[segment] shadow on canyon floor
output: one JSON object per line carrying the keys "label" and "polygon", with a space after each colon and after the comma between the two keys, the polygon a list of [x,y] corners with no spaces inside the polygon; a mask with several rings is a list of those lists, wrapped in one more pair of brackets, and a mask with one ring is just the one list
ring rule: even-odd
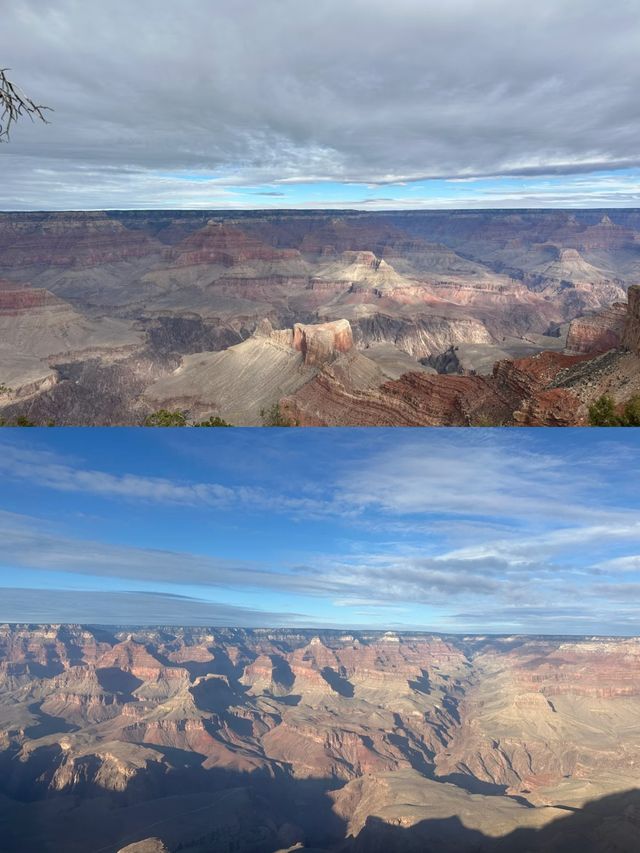
{"label": "shadow on canyon floor", "polygon": [[47,796],[25,802],[0,795],[0,836],[4,853],[23,853],[32,849],[44,853],[115,853],[123,847],[150,837],[160,837],[173,853],[271,853],[304,843],[304,849],[332,853],[573,853],[636,853],[640,848],[640,790],[631,790],[590,802],[580,811],[566,806],[566,817],[556,818],[541,829],[519,829],[495,839],[465,825],[463,816],[423,820],[409,827],[385,823],[381,818],[371,815],[357,837],[346,838],[347,822],[332,811],[331,791],[340,785],[330,780],[294,780],[284,772],[273,777],[212,769],[207,771],[183,760],[181,769],[166,774],[164,789],[158,778],[147,793],[138,789],[135,796],[109,795],[93,787],[82,794]]}
{"label": "shadow on canyon floor", "polygon": [[0,849],[5,853],[117,853],[122,847],[152,837],[160,837],[173,853],[272,853],[301,842],[314,849],[331,850],[344,838],[346,825],[332,810],[330,791],[341,784],[328,779],[296,780],[283,771],[272,777],[262,772],[244,773],[201,768],[185,751],[149,746],[174,763],[174,769],[163,777],[149,772],[146,783],[131,784],[126,792],[106,792],[95,784],[82,785],[72,794],[47,793],[36,781],[31,792],[22,777],[20,787],[11,794],[0,792]]}
{"label": "shadow on canyon floor", "polygon": [[555,806],[567,810],[567,817],[557,818],[541,828],[521,828],[500,837],[490,837],[477,830],[466,827],[459,816],[425,820],[409,827],[389,824],[377,817],[370,817],[358,836],[337,848],[342,853],[635,853],[640,850],[640,790],[633,789],[589,802],[581,809],[565,806]]}

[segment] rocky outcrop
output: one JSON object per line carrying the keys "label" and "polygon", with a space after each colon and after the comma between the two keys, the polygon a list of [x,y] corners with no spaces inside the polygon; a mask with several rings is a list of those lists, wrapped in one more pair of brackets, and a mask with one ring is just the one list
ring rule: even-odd
{"label": "rocky outcrop", "polygon": [[[446,637],[404,632],[146,628],[126,631],[63,626],[0,626],[0,759],[0,812],[10,832],[2,840],[10,853],[26,849],[51,849],[53,853],[89,849],[98,836],[116,850],[145,845],[157,850],[161,836],[169,849],[272,849],[304,843],[308,849],[385,849],[374,826],[410,827],[428,818],[431,844],[435,827],[454,852],[459,825],[452,816],[490,833],[543,824],[555,815],[554,802],[573,812],[604,792],[634,787],[640,751],[635,733],[640,699],[640,641],[636,638]],[[99,700],[114,712],[104,717],[78,715],[70,698]],[[172,692],[158,691],[159,684],[172,684]]]}
{"label": "rocky outcrop", "polygon": [[627,304],[617,302],[593,315],[577,318],[571,321],[567,334],[566,345],[566,351],[571,354],[588,354],[595,355],[619,347],[622,339],[627,319]]}
{"label": "rocky outcrop", "polygon": [[25,400],[50,391],[59,380],[54,367],[55,362],[104,356],[113,360],[126,357],[141,344],[142,338],[130,322],[107,318],[90,318],[81,314],[68,303],[47,290],[4,281],[0,283],[0,385],[10,389],[9,393],[0,394],[0,407],[10,406],[17,401]]}
{"label": "rocky outcrop", "polygon": [[166,253],[166,258],[177,266],[192,266],[208,264],[218,264],[229,267],[251,261],[267,261],[300,260],[300,253],[294,249],[278,249],[263,243],[256,238],[249,235],[238,227],[211,219],[204,228],[187,237]]}
{"label": "rocky outcrop", "polygon": [[622,346],[626,349],[635,354],[640,355],[640,285],[635,285],[629,288],[628,295],[628,311],[622,338]]}
{"label": "rocky outcrop", "polygon": [[[497,785],[504,785],[513,793],[522,792],[533,802],[547,802],[544,793],[568,778],[585,779],[592,774],[619,773],[623,776],[631,771],[635,757],[620,747],[617,736],[600,724],[596,724],[597,733],[588,726],[604,713],[611,713],[622,727],[633,712],[639,686],[637,661],[639,649],[637,640],[612,640],[592,638],[578,641],[565,640],[536,642],[532,638],[511,649],[487,648],[473,661],[479,675],[475,685],[466,693],[463,705],[462,724],[438,760],[438,774],[445,775],[465,766],[478,778]],[[559,733],[569,715],[573,720],[572,736],[568,739]]]}
{"label": "rocky outcrop", "polygon": [[145,393],[146,408],[176,408],[188,410],[194,418],[216,415],[233,424],[258,425],[262,423],[262,412],[269,410],[283,396],[296,390],[314,375],[316,368],[305,363],[302,353],[293,347],[293,332],[289,330],[272,330],[270,322],[261,323],[253,337],[221,352],[187,355],[173,372],[150,386]]}
{"label": "rocky outcrop", "polygon": [[305,364],[311,366],[319,366],[332,360],[339,353],[348,352],[353,346],[353,339],[351,327],[348,321],[343,319],[322,324],[308,325],[296,323],[293,329],[293,348],[302,352]]}
{"label": "rocky outcrop", "polygon": [[136,842],[120,849],[117,853],[170,853],[169,849],[160,838],[155,837]]}
{"label": "rocky outcrop", "polygon": [[491,335],[480,321],[464,316],[447,316],[436,310],[418,317],[395,317],[390,314],[380,312],[354,319],[353,323],[356,331],[357,339],[367,346],[373,343],[390,343],[417,359],[424,358],[441,353],[458,343],[492,344],[493,339]]}
{"label": "rocky outcrop", "polygon": [[222,352],[187,356],[171,376],[162,379],[150,388],[145,396],[152,407],[186,408],[196,416],[213,413],[232,423],[247,424],[260,424],[264,411],[271,408],[283,396],[296,390],[310,380],[323,365],[331,363],[340,354],[349,352],[354,346],[350,324],[345,319],[321,324],[295,324],[293,329],[274,330],[269,320],[264,319],[257,325],[254,335],[247,340]]}
{"label": "rocky outcrop", "polygon": [[386,383],[378,389],[366,390],[354,390],[339,380],[329,366],[297,393],[281,400],[281,407],[287,415],[303,426],[384,426],[467,425],[473,415],[480,417],[504,406],[489,382],[484,377],[436,376],[424,373],[407,373],[400,379]]}
{"label": "rocky outcrop", "polygon": [[54,304],[59,301],[51,293],[44,289],[18,285],[4,280],[0,280],[0,316],[10,316],[37,308],[41,308],[48,304]]}
{"label": "rocky outcrop", "polygon": [[491,376],[470,375],[464,376],[408,373],[375,389],[355,390],[344,383],[330,364],[294,395],[281,400],[283,410],[300,424],[313,426],[328,425],[424,426],[435,425],[551,425],[558,426],[574,424],[584,417],[586,410],[576,395],[570,389],[550,387],[560,374],[588,356],[569,356],[558,353],[547,352],[531,358],[498,362]]}

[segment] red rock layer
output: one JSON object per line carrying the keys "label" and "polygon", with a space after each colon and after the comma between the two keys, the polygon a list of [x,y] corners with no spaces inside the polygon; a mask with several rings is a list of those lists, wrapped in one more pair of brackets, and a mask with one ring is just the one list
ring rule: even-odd
{"label": "red rock layer", "polygon": [[281,405],[286,414],[301,425],[310,426],[341,425],[367,426],[480,425],[518,424],[525,425],[568,425],[576,423],[581,416],[580,400],[568,389],[548,387],[561,371],[589,357],[546,352],[534,357],[497,363],[491,378],[475,375],[462,376],[409,373],[374,390],[356,391],[343,386],[329,366],[294,395],[282,400]]}
{"label": "red rock layer", "polygon": [[602,698],[613,698],[640,696],[640,649],[636,640],[622,640],[616,642],[594,641],[584,644],[567,643],[543,653],[534,653],[527,656],[515,655],[514,677],[518,685],[524,689],[538,692],[550,697],[564,695],[590,696]]}
{"label": "red rock layer", "polygon": [[613,303],[612,305],[593,315],[575,319],[570,323],[566,343],[566,352],[573,354],[599,354],[620,346],[627,319],[627,305],[623,303]]}
{"label": "red rock layer", "polygon": [[0,685],[0,733],[0,791],[28,790],[34,798],[60,793],[127,792],[128,797],[147,796],[155,784],[170,785],[173,771],[182,785],[186,753],[200,782],[213,767],[247,773],[290,774],[299,778],[349,780],[371,773],[417,768],[429,775],[461,774],[527,794],[569,776],[584,780],[602,768],[635,773],[640,756],[635,730],[640,689],[640,645],[637,639],[442,638],[428,635],[361,632],[350,634],[273,631],[146,629],[132,633],[99,631],[100,639],[78,626],[0,626],[0,664],[7,677]]}
{"label": "red rock layer", "polygon": [[40,308],[52,302],[57,301],[53,295],[44,289],[26,288],[16,290],[0,290],[0,315],[12,315],[36,308]]}
{"label": "red rock layer", "polygon": [[28,217],[0,217],[0,263],[3,267],[62,266],[89,267],[149,256],[160,250],[160,244],[142,231],[129,229],[101,212],[82,212]]}
{"label": "red rock layer", "polygon": [[279,249],[264,243],[235,226],[211,221],[207,226],[186,238],[165,255],[176,266],[192,266],[204,264],[220,264],[224,266],[233,266],[248,261],[279,261],[300,258],[299,252],[294,249]]}

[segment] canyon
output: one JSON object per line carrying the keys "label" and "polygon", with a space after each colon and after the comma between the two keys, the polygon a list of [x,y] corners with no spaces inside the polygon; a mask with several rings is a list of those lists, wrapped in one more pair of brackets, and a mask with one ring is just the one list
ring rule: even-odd
{"label": "canyon", "polygon": [[38,424],[83,425],[140,424],[157,409],[183,410],[191,420],[217,417],[235,425],[260,425],[266,412],[277,406],[286,422],[303,425],[366,425],[585,424],[589,404],[605,393],[621,405],[640,390],[638,297],[635,288],[640,280],[640,209],[617,210],[530,210],[389,212],[325,211],[124,211],[0,213],[0,418],[7,424],[22,418]]}
{"label": "canyon", "polygon": [[640,639],[619,637],[467,636],[407,632],[168,627],[122,628],[99,625],[0,625],[0,829],[6,853],[40,850],[50,853],[146,853],[304,850],[329,853],[368,851],[636,851],[640,844]]}

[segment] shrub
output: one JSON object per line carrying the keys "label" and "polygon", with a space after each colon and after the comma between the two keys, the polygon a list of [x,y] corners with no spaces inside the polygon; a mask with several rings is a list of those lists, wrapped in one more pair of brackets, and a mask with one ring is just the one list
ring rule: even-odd
{"label": "shrub", "polygon": [[623,420],[625,426],[633,426],[637,427],[640,426],[640,395],[635,395],[627,401],[624,407]]}
{"label": "shrub", "polygon": [[187,419],[184,411],[161,409],[148,415],[143,422],[143,426],[158,427],[183,427],[187,425]]}
{"label": "shrub", "polygon": [[591,426],[600,426],[604,427],[617,426],[621,426],[621,421],[616,413],[615,404],[612,398],[607,395],[603,395],[589,407],[589,421]]}
{"label": "shrub", "polygon": [[277,402],[267,409],[261,409],[260,413],[263,421],[263,426],[274,427],[287,427],[298,426],[297,422],[284,416]]}
{"label": "shrub", "polygon": [[207,419],[193,424],[194,427],[231,427],[232,425],[219,417],[215,416],[211,416]]}

